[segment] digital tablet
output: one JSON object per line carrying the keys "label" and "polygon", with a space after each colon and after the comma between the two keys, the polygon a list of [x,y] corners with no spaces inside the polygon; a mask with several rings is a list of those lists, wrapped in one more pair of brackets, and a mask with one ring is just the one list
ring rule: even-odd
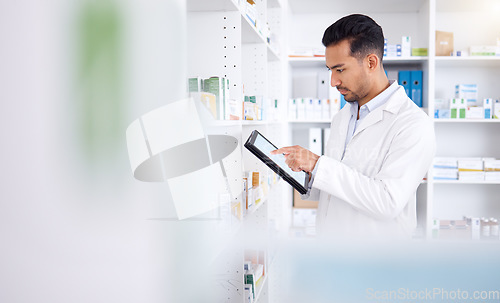
{"label": "digital tablet", "polygon": [[300,193],[303,194],[307,193],[309,179],[309,175],[305,171],[293,172],[285,162],[285,157],[283,154],[271,155],[270,151],[279,149],[256,130],[254,130],[244,145],[244,146],[271,169],[280,176]]}

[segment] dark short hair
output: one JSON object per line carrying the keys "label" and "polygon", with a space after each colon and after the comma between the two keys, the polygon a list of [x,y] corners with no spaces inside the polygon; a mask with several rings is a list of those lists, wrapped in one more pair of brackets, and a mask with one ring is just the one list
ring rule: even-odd
{"label": "dark short hair", "polygon": [[325,30],[322,42],[325,47],[339,43],[344,40],[348,40],[350,44],[351,55],[359,59],[364,58],[367,54],[373,53],[379,56],[381,61],[383,57],[384,45],[384,38],[382,28],[371,18],[365,15],[357,14],[353,14],[343,17],[334,23]]}

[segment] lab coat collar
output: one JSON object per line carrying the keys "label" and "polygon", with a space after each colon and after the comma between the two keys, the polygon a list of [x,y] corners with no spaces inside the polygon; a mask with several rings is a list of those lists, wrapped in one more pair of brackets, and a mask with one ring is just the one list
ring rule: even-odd
{"label": "lab coat collar", "polygon": [[397,90],[391,95],[386,103],[375,109],[366,116],[362,122],[356,129],[355,134],[354,132],[353,138],[359,133],[365,129],[377,123],[383,119],[384,111],[388,112],[392,114],[396,114],[399,112],[404,100],[407,96],[403,87],[399,86]]}

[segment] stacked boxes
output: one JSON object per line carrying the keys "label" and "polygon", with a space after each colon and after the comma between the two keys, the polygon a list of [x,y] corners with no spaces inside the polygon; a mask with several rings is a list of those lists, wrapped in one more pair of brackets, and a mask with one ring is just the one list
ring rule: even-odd
{"label": "stacked boxes", "polygon": [[500,101],[492,98],[486,98],[481,101],[478,97],[478,88],[476,84],[457,84],[455,87],[455,98],[447,100],[443,99],[435,99],[435,108],[434,117],[437,119],[449,118],[456,119],[490,119],[494,118],[496,119],[500,118]]}
{"label": "stacked boxes", "polygon": [[434,99],[435,116],[433,116],[437,119],[448,119],[451,117],[450,104],[450,100],[448,99]]}
{"label": "stacked boxes", "polygon": [[434,180],[458,180],[458,159],[456,158],[434,157],[433,168]]}
{"label": "stacked boxes", "polygon": [[484,180],[487,181],[500,181],[500,160],[492,159],[488,159],[484,161],[484,173],[485,175]]}
{"label": "stacked boxes", "polygon": [[479,158],[469,158],[467,159],[459,159],[458,163],[459,181],[484,181],[484,176],[483,159]]}
{"label": "stacked boxes", "polygon": [[445,180],[476,181],[490,181],[495,182],[500,181],[500,160],[492,158],[464,158],[442,157],[435,157],[433,164],[433,180]]}
{"label": "stacked boxes", "polygon": [[466,99],[462,98],[454,98],[456,99],[451,99],[450,104],[450,118],[455,119],[462,119],[466,118],[467,104],[467,103]]}
{"label": "stacked boxes", "polygon": [[462,98],[467,99],[468,104],[469,103],[473,103],[473,105],[477,105],[475,103],[477,102],[478,98],[478,89],[476,84],[457,84],[455,87],[455,97],[458,98]]}
{"label": "stacked boxes", "polygon": [[298,120],[329,120],[335,114],[340,110],[340,98],[330,99],[304,98],[296,98],[294,99],[289,99],[288,110],[288,119],[293,121]]}
{"label": "stacked boxes", "polygon": [[464,216],[459,220],[452,220],[434,219],[432,227],[433,237],[437,239],[446,240],[500,240],[498,219],[494,218],[489,218],[481,217],[483,218]]}

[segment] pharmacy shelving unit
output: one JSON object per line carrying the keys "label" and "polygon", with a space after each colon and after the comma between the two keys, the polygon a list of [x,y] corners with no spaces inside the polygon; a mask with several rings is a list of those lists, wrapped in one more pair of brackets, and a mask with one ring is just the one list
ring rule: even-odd
{"label": "pharmacy shelving unit", "polygon": [[[435,30],[454,32],[454,50],[466,50],[473,45],[493,45],[498,37],[499,33],[490,29],[499,29],[500,21],[495,17],[500,11],[500,7],[497,1],[486,0],[473,2],[463,1],[436,0],[431,2],[433,18],[432,31],[430,31],[430,41],[435,41]],[[477,181],[473,182],[432,180],[430,191],[431,202],[428,220],[433,218],[448,219],[460,219],[463,215],[481,217],[500,217],[500,206],[497,202],[500,191],[499,182]],[[454,85],[459,84],[478,84],[479,100],[486,98],[499,99],[500,93],[496,79],[500,79],[500,57],[445,57],[435,56],[431,51],[432,76],[434,85],[432,94],[434,98],[444,98],[448,99],[454,97]],[[500,147],[497,143],[500,139],[500,120],[467,120],[435,119],[435,129],[437,140],[437,156],[464,157],[489,157],[500,158]],[[491,22],[477,22],[474,20],[491,20]],[[428,221],[428,235],[430,235],[430,221]]]}
{"label": "pharmacy shelving unit", "polygon": [[[479,99],[500,97],[497,81],[500,77],[500,57],[440,57],[435,55],[435,30],[454,32],[454,50],[467,50],[472,45],[494,45],[500,32],[491,29],[500,29],[500,20],[496,17],[500,11],[499,1],[485,0],[474,1],[460,0],[440,0],[394,1],[385,0],[374,2],[368,0],[351,2],[339,1],[308,1],[290,0],[291,13],[289,49],[320,48],[322,35],[326,27],[341,17],[353,13],[361,13],[370,15],[381,25],[390,44],[400,43],[402,36],[412,36],[412,47],[428,48],[430,55],[423,57],[395,58],[383,58],[384,66],[390,79],[397,79],[397,70],[423,70],[423,110],[433,115],[435,98],[453,98],[455,85],[473,83],[479,86]],[[464,215],[492,217],[500,217],[500,204],[496,203],[500,194],[500,187],[497,182],[434,181],[432,177],[432,168],[428,174],[428,180],[420,185],[417,193],[418,223],[417,236],[431,236],[431,223],[434,218],[460,218]],[[498,120],[467,120],[433,119],[437,140],[437,156],[446,157],[500,157],[500,125]],[[289,94],[290,98],[303,97],[315,97],[315,86],[313,80],[305,81],[304,87],[297,89],[297,77],[314,76],[326,69],[324,57],[312,58],[289,58]],[[291,127],[292,140],[305,142],[300,136],[300,130],[314,125],[306,122],[294,122]],[[477,20],[488,20],[488,22],[477,22]],[[298,91],[306,95],[295,95]]]}
{"label": "pharmacy shelving unit", "polygon": [[[270,100],[278,100],[279,107],[283,112],[286,98],[286,63],[284,51],[286,43],[286,20],[287,0],[256,0],[259,22],[267,22],[272,34],[269,42],[246,16],[243,4],[247,1],[231,0],[206,1],[202,0],[187,0],[187,46],[188,76],[206,78],[213,76],[229,78],[231,99],[243,101],[245,95],[261,95]],[[249,249],[265,251],[266,274],[259,283],[255,302],[271,302],[272,291],[269,286],[272,279],[272,270],[273,248],[270,239],[280,233],[285,233],[291,216],[291,205],[285,202],[291,201],[291,192],[281,179],[271,186],[261,201],[239,219],[231,218],[225,241],[218,243],[220,252],[211,265],[215,278],[214,292],[217,302],[246,302],[244,295],[244,252]],[[242,178],[245,171],[257,171],[266,176],[274,173],[242,146],[254,128],[263,134],[276,145],[286,145],[291,140],[287,137],[288,125],[279,113],[270,121],[214,121],[205,131],[209,134],[221,134],[233,136],[238,140],[238,151],[240,156],[231,166]],[[231,201],[241,203],[243,209],[243,193]],[[241,177],[235,182],[243,182]]]}

